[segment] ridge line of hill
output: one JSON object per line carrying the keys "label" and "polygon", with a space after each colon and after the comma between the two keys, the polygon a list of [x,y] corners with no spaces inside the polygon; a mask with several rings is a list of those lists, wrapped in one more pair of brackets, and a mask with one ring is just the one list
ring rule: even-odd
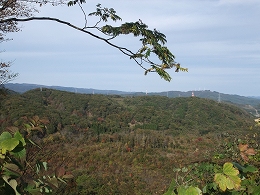
{"label": "ridge line of hill", "polygon": [[116,90],[101,90],[89,88],[78,88],[72,87],[54,86],[50,86],[34,84],[30,84],[22,83],[23,84],[15,83],[9,83],[4,86],[10,90],[14,91],[18,93],[24,93],[33,89],[40,88],[56,89],[57,90],[70,92],[84,94],[98,94],[109,95],[132,96],[166,96],[170,98],[179,97],[191,97],[193,93],[195,97],[210,99],[220,102],[224,102],[234,104],[247,111],[253,115],[259,118],[260,108],[260,97],[250,97],[242,96],[234,94],[226,94],[215,91],[206,90],[192,91],[185,91],[187,92],[179,91],[174,91],[152,92],[147,93],[143,92],[128,92]]}

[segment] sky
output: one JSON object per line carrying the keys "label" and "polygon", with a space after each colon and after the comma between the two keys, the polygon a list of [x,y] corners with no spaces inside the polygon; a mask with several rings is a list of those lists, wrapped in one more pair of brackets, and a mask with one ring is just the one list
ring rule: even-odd
{"label": "sky", "polygon": [[[97,39],[64,25],[50,21],[34,21],[18,23],[23,31],[8,34],[8,38],[14,39],[1,44],[1,61],[12,61],[11,70],[20,74],[12,83],[25,83],[71,87],[126,91],[131,92],[195,91],[200,90],[206,90],[217,91],[221,93],[249,96],[260,96],[260,11],[260,0],[254,0],[141,0],[115,0],[111,1],[103,0],[96,1],[88,0],[83,6],[86,13],[94,12],[96,3],[101,3],[102,6],[115,9],[118,15],[122,18],[122,22],[110,23],[117,26],[125,22],[134,22],[140,19],[152,29],[156,29],[166,35],[167,41],[166,45],[175,56],[175,60],[189,71],[176,73],[173,69],[169,71],[172,78],[171,82],[167,82],[154,72],[145,76],[144,71],[133,61],[116,49]],[[55,6],[36,6],[40,12],[34,15],[53,17],[68,21],[81,27],[85,25],[83,13],[79,7]],[[139,39],[131,35],[120,37],[114,41],[117,45],[133,49],[140,48]],[[87,19],[89,25],[93,25],[97,18],[93,17]]]}

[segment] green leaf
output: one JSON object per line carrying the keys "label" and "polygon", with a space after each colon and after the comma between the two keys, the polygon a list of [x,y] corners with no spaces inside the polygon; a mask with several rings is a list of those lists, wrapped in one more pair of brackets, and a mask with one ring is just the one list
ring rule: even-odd
{"label": "green leaf", "polygon": [[29,124],[24,124],[24,125],[27,130],[30,130],[31,129],[31,125]]}
{"label": "green leaf", "polygon": [[166,193],[163,194],[166,195],[175,195],[174,191],[173,190],[175,189],[176,185],[177,185],[175,180],[173,179],[171,183],[169,188],[168,189]]}
{"label": "green leaf", "polygon": [[238,163],[234,162],[231,163],[239,170],[243,172],[244,172],[245,168],[246,167],[244,167]]}
{"label": "green leaf", "polygon": [[247,172],[254,173],[258,172],[258,168],[254,167],[256,166],[250,165],[246,165],[244,169],[244,172],[247,173]]}
{"label": "green leaf", "polygon": [[227,187],[229,189],[238,189],[240,186],[241,180],[238,176],[239,172],[236,168],[234,168],[232,163],[225,163],[223,166],[223,173],[219,173],[215,174],[214,180],[219,186],[219,187],[222,191],[226,191]]}
{"label": "green leaf", "polygon": [[177,189],[177,191],[178,195],[186,195],[186,190],[184,186],[179,186]]}
{"label": "green leaf", "polygon": [[5,164],[3,168],[5,172],[5,175],[12,176],[20,176],[20,170],[18,166],[12,163],[9,163]]}
{"label": "green leaf", "polygon": [[0,143],[5,140],[13,138],[12,137],[12,135],[8,132],[3,132],[0,136]]}
{"label": "green leaf", "polygon": [[219,187],[222,191],[226,191],[227,186],[226,185],[226,181],[227,183],[225,175],[221,174],[223,173],[218,173],[216,174],[215,175],[214,180],[219,186]]}
{"label": "green leaf", "polygon": [[20,195],[20,194],[17,190],[16,188],[17,186],[18,185],[16,180],[15,179],[11,179],[9,182],[9,184],[14,190],[16,195]]}
{"label": "green leaf", "polygon": [[2,154],[5,154],[7,150],[8,151],[12,151],[19,143],[19,142],[16,138],[13,138],[5,140],[0,143],[0,147],[2,150]]}
{"label": "green leaf", "polygon": [[208,185],[207,184],[203,187],[202,191],[203,193],[207,193],[208,190],[207,189]]}
{"label": "green leaf", "polygon": [[12,152],[11,150],[11,154],[17,158],[20,158],[21,160],[25,160],[26,156],[26,149],[23,147],[19,147],[19,144]]}
{"label": "green leaf", "polygon": [[182,170],[183,174],[184,173],[188,172],[188,168],[187,167],[183,167]]}
{"label": "green leaf", "polygon": [[6,183],[12,187],[15,193],[15,195],[21,195],[17,190],[16,188],[17,186],[18,185],[16,180],[14,179],[9,180],[10,177],[8,176],[4,176],[2,177]]}
{"label": "green leaf", "polygon": [[239,171],[238,170],[234,168],[232,163],[225,163],[223,167],[223,173],[229,176],[232,175],[234,176],[239,174]]}
{"label": "green leaf", "polygon": [[47,171],[47,162],[42,162],[42,164],[44,168],[45,171]]}
{"label": "green leaf", "polygon": [[247,165],[243,166],[235,162],[233,162],[233,165],[238,168],[241,172],[246,173],[251,172],[249,173],[254,173],[258,172],[258,168],[254,167],[256,166],[251,165]]}
{"label": "green leaf", "polygon": [[178,194],[179,195],[202,195],[202,192],[199,188],[191,186],[187,187],[187,188],[183,186],[180,186],[180,188],[179,186],[177,190]]}
{"label": "green leaf", "polygon": [[[33,180],[29,180],[25,189],[27,191],[34,189],[36,189],[36,183],[38,183]],[[39,190],[38,189],[38,191],[39,191]]]}
{"label": "green leaf", "polygon": [[21,141],[24,147],[26,145],[26,143],[23,137],[19,131],[16,131],[14,135],[14,139],[15,138],[20,141]]}
{"label": "green leaf", "polygon": [[145,58],[148,58],[150,55],[151,51],[150,47],[149,50],[148,48],[145,54]]}
{"label": "green leaf", "polygon": [[202,195],[202,192],[199,188],[191,186],[186,190],[186,195]]}
{"label": "green leaf", "polygon": [[253,190],[252,195],[260,195],[260,186],[255,186],[254,191]]}
{"label": "green leaf", "polygon": [[47,187],[43,187],[42,189],[44,189],[42,191],[48,194],[49,193],[53,192],[52,191],[51,189]]}
{"label": "green leaf", "polygon": [[229,178],[227,179],[230,184],[231,182],[233,187],[231,188],[228,187],[232,185],[227,186],[228,189],[238,189],[239,188],[241,183],[241,179],[237,176],[236,175],[234,176],[231,175],[227,177]]}
{"label": "green leaf", "polygon": [[226,177],[226,183],[225,184],[228,190],[229,189],[234,189],[235,187],[234,183],[231,179],[227,179]]}
{"label": "green leaf", "polygon": [[37,161],[36,166],[35,164],[36,168],[36,172],[38,175],[40,171],[42,167],[43,168],[45,169],[43,170],[47,171],[48,167],[47,166],[47,162],[43,162]]}

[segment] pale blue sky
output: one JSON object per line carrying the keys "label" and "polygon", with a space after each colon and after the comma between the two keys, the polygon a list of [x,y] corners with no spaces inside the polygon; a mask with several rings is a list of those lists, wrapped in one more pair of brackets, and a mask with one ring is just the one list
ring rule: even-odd
{"label": "pale blue sky", "polygon": [[[95,11],[95,5],[99,2],[105,7],[113,7],[124,22],[136,21],[140,19],[152,29],[156,28],[167,36],[167,46],[176,57],[176,61],[189,69],[188,73],[170,71],[172,82],[167,82],[161,79],[157,74],[153,73],[144,76],[144,71],[133,61],[123,55],[117,50],[96,39],[58,23],[47,21],[36,21],[19,23],[23,27],[21,32],[7,35],[14,40],[2,44],[0,49],[6,51],[0,55],[2,61],[13,60],[12,70],[19,73],[19,77],[13,83],[30,83],[37,84],[112,90],[154,92],[178,90],[183,91],[205,89],[224,93],[251,96],[260,96],[260,21],[260,0],[164,0],[160,1],[146,0],[116,0],[110,1],[104,0],[98,1],[88,0],[84,7],[87,13]],[[67,20],[80,26],[84,25],[83,15],[78,7],[42,7],[36,16],[48,16],[57,17],[63,20]],[[138,40],[131,36],[124,36],[115,41],[121,46],[132,48],[138,48]],[[91,18],[88,23],[95,22]]]}

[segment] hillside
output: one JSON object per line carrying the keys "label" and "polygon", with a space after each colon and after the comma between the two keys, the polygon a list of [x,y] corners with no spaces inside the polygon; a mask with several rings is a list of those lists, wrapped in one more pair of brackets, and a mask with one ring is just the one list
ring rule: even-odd
{"label": "hillside", "polygon": [[127,97],[115,96],[78,94],[48,89],[39,90],[38,88],[20,95],[11,96],[2,103],[1,118],[5,123],[9,125],[14,122],[21,122],[19,117],[26,116],[32,116],[37,115],[41,117],[47,117],[50,122],[48,130],[51,133],[56,132],[58,127],[65,129],[72,128],[85,129],[87,128],[94,129],[99,132],[115,132],[123,130],[128,130],[129,126],[134,129],[138,128],[158,130],[187,131],[186,130],[198,131],[205,130],[227,130],[230,128],[236,128],[241,129],[253,124],[253,121],[250,115],[234,106],[223,103],[217,103],[216,101],[194,97],[181,98],[170,98],[158,96],[149,96]]}
{"label": "hillside", "polygon": [[15,91],[19,93],[23,93],[30,90],[38,88],[45,88],[54,89],[58,90],[84,94],[98,94],[111,95],[134,96],[164,96],[172,98],[177,97],[191,97],[192,91],[196,97],[210,99],[217,101],[229,103],[234,104],[245,110],[254,116],[259,117],[260,109],[260,101],[259,97],[249,97],[241,96],[233,94],[226,94],[214,91],[207,90],[191,91],[184,92],[178,91],[153,92],[149,93],[139,92],[129,92],[113,90],[102,90],[87,88],[61,87],[63,86],[48,86],[32,84],[25,84],[9,83],[4,86],[11,90]]}
{"label": "hillside", "polygon": [[[193,93],[195,97],[204,98],[214,100],[218,102],[223,102],[233,104],[245,110],[254,116],[259,117],[260,109],[260,99],[256,97],[249,97],[241,96],[233,94],[226,94],[214,91],[206,90],[202,90],[200,91],[190,91],[186,92],[174,91],[163,92],[157,93],[149,93],[149,95],[157,95],[171,97],[171,98],[178,97],[191,97],[192,93]],[[140,95],[144,97],[145,93],[136,93],[133,95]]]}
{"label": "hillside", "polygon": [[174,175],[173,169],[195,162],[206,163],[213,160],[218,164],[232,157],[222,155],[223,151],[232,147],[237,140],[246,136],[254,139],[255,143],[260,142],[254,133],[258,130],[251,115],[237,107],[229,104],[219,103],[213,100],[195,97],[187,97],[169,98],[161,96],[150,96],[124,97],[116,95],[79,94],[43,88],[42,90],[35,89],[22,94],[7,95],[1,102],[0,112],[1,128],[2,132],[7,126],[14,125],[24,129],[23,123],[32,117],[35,121],[39,119],[33,116],[37,115],[47,127],[47,134],[39,134],[33,138],[41,144],[43,149],[35,148],[29,153],[34,155],[32,159],[40,159],[47,162],[53,170],[58,166],[65,166],[67,171],[72,172],[75,178],[67,189],[63,189],[55,194],[69,195],[82,194],[86,195],[121,194],[163,194],[167,189]]}

